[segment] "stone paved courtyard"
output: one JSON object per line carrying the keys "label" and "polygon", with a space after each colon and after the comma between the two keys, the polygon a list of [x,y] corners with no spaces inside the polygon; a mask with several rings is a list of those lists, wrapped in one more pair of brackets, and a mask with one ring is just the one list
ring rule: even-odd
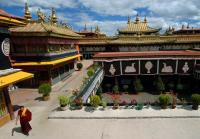
{"label": "stone paved courtyard", "polygon": [[0,129],[0,139],[24,139],[28,138],[33,139],[64,139],[62,138],[71,139],[112,139],[131,139],[135,138],[142,139],[166,139],[180,139],[199,139],[200,119],[198,118],[186,118],[178,119],[180,118],[172,119],[159,118],[151,119],[87,119],[48,119],[49,114],[55,109],[59,106],[57,97],[62,94],[70,94],[72,89],[78,88],[83,78],[86,74],[86,67],[90,65],[92,61],[84,61],[84,69],[81,71],[77,71],[73,73],[71,77],[55,86],[51,95],[50,101],[45,102],[38,99],[41,96],[37,94],[37,90],[18,90],[18,92],[13,92],[12,95],[13,105],[24,105],[30,109],[33,114],[33,118],[31,122],[33,129],[28,137],[23,135],[20,131],[19,125],[15,126],[15,121],[11,121],[2,127]]}

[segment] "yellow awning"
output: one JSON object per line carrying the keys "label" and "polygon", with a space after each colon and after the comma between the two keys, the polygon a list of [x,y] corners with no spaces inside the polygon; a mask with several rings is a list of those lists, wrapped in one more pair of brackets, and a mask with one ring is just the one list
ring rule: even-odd
{"label": "yellow awning", "polygon": [[12,84],[25,80],[33,77],[34,76],[33,74],[21,71],[17,72],[7,75],[0,77],[0,88],[2,88],[10,85],[11,84]]}
{"label": "yellow awning", "polygon": [[25,25],[25,23],[15,19],[7,17],[0,16],[0,22],[8,24],[21,25]]}
{"label": "yellow awning", "polygon": [[12,64],[13,67],[22,66],[43,66],[48,65],[53,66],[58,64],[61,63],[71,60],[77,58],[81,56],[80,54],[77,55],[68,57],[56,60],[44,62],[24,62],[16,63]]}

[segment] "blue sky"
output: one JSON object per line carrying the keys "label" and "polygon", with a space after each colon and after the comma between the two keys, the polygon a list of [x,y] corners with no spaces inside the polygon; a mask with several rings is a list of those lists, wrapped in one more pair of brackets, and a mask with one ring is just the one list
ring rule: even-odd
{"label": "blue sky", "polygon": [[[31,13],[34,19],[37,19],[36,12],[39,7],[48,17],[51,12],[51,8],[53,7],[56,9],[58,18],[61,21],[66,22],[72,26],[75,31],[82,30],[86,23],[89,30],[92,26],[93,28],[98,25],[102,31],[108,35],[115,35],[118,29],[125,27],[127,22],[127,16],[131,16],[132,20],[135,20],[135,15],[138,13],[143,21],[145,15],[146,16],[151,27],[161,28],[164,30],[170,26],[176,27],[176,29],[180,28],[183,24],[187,25],[189,23],[191,27],[200,27],[200,4],[199,0],[29,0],[28,2],[30,6]],[[28,0],[0,0],[0,8],[8,12],[19,16],[23,16],[24,8],[24,3]]]}

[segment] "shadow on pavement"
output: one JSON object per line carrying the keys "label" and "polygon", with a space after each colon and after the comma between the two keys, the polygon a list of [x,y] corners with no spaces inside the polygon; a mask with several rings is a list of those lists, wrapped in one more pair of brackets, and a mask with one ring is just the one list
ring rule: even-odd
{"label": "shadow on pavement", "polygon": [[21,133],[23,134],[21,130],[21,127],[16,127],[12,129],[12,136],[14,136],[14,132]]}

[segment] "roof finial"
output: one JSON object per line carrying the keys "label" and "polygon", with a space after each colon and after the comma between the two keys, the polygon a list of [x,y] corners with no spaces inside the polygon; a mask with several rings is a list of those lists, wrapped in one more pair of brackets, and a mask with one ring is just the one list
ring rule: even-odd
{"label": "roof finial", "polygon": [[183,30],[185,27],[183,23],[182,28]]}
{"label": "roof finial", "polygon": [[95,29],[95,33],[99,33],[100,31],[98,24]]}
{"label": "roof finial", "polygon": [[40,11],[40,8],[38,8],[37,13],[38,17],[38,21],[41,22],[45,22],[45,18],[46,18],[45,14]]}
{"label": "roof finial", "polygon": [[87,26],[85,22],[84,32],[85,31],[87,31]]}
{"label": "roof finial", "polygon": [[187,29],[189,29],[189,22],[187,25]]}
{"label": "roof finial", "polygon": [[51,23],[52,22],[54,24],[58,23],[57,22],[56,12],[54,8],[52,8]]}
{"label": "roof finial", "polygon": [[147,17],[145,15],[144,22],[145,23],[147,23]]}
{"label": "roof finial", "polygon": [[24,16],[27,21],[30,21],[32,17],[29,10],[28,2],[26,2],[25,5],[25,9]]}
{"label": "roof finial", "polygon": [[136,23],[138,23],[140,21],[139,16],[139,14],[137,12],[136,19]]}
{"label": "roof finial", "polygon": [[128,18],[127,24],[130,24],[131,17],[129,15]]}

